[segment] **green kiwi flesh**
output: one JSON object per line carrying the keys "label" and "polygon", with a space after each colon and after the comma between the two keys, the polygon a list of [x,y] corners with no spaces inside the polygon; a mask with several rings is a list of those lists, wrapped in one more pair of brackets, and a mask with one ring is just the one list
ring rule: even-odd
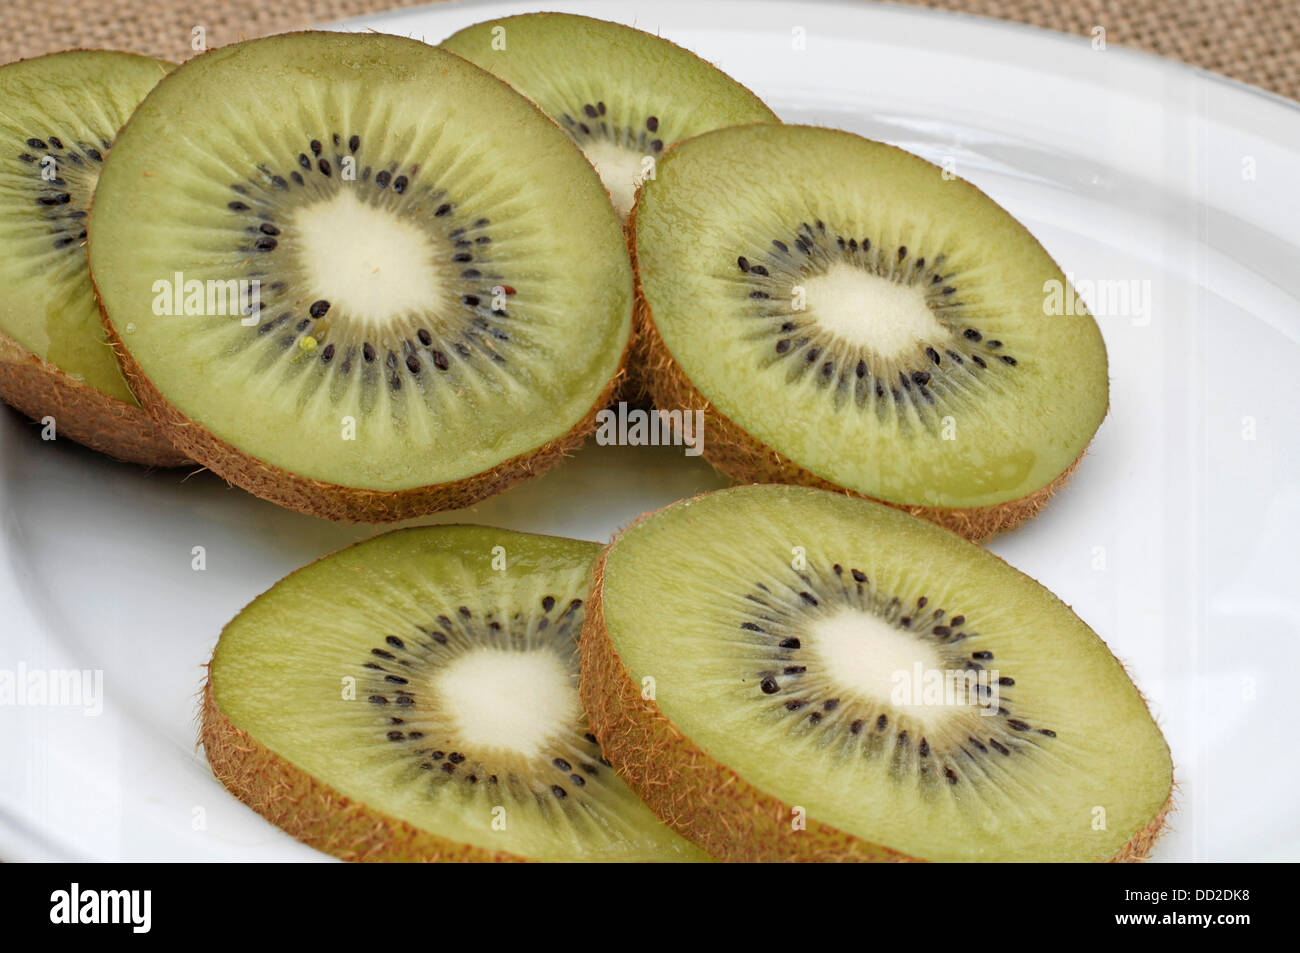
{"label": "green kiwi flesh", "polygon": [[416,41],[381,35],[298,33],[240,43],[204,54],[182,66],[149,96],[123,130],[102,176],[90,224],[90,265],[112,335],[147,407],[197,460],[252,492],[307,512],[343,519],[394,519],[473,501],[475,494],[420,494],[510,467],[527,475],[534,455],[580,428],[618,373],[630,330],[633,285],[620,225],[593,170],[565,134],[509,86],[457,56]]}
{"label": "green kiwi flesh", "polygon": [[[1144,854],[1162,825],[1173,779],[1169,750],[1140,693],[1105,644],[1057,597],[992,554],[940,528],[878,503],[811,488],[759,484],[707,494],[651,514],[614,541],[598,570],[583,647],[583,695],[595,731],[614,764],[655,809],[714,854],[749,859],[809,857],[814,821],[859,844],[875,845],[894,857],[936,860],[1105,860]],[[620,662],[617,680],[589,669],[604,644]],[[669,793],[695,787],[723,791],[664,809]],[[758,818],[776,817],[770,836],[743,837]],[[647,683],[658,728],[639,720]],[[620,712],[618,680],[634,687]],[[807,830],[792,823],[796,807],[806,813]]]}
{"label": "green kiwi flesh", "polygon": [[[0,393],[32,416],[54,415],[62,433],[128,458],[133,444],[143,462],[166,462],[170,451],[139,407],[105,338],[85,259],[87,219],[97,180],[120,128],[147,93],[174,65],[130,53],[76,50],[0,66],[0,340]],[[155,444],[149,461],[145,444]]]}
{"label": "green kiwi flesh", "polygon": [[[747,455],[719,438],[712,459],[741,481],[769,479],[751,461],[775,454],[818,482],[905,507],[984,513],[1050,492],[1082,455],[1108,409],[1106,347],[1090,314],[1047,314],[1050,289],[1068,281],[1029,231],[975,187],[902,150],[837,130],[758,124],[706,133],[673,149],[643,189],[635,213],[635,259],[641,291],[660,344],[660,382],[679,371],[695,394],[740,430],[757,451]],[[660,398],[680,399],[681,389],[666,388]]]}
{"label": "green kiwi flesh", "polygon": [[617,210],[625,217],[633,203],[637,186],[646,177],[665,149],[675,142],[720,127],[748,123],[777,121],[776,116],[750,91],[695,54],[657,36],[616,23],[570,14],[538,13],[505,17],[467,27],[445,40],[441,45],[501,77],[535,102],[571,135],[599,172]]}
{"label": "green kiwi flesh", "polygon": [[247,606],[223,631],[212,660],[202,739],[217,776],[237,795],[299,838],[347,859],[695,860],[703,855],[657,820],[602,759],[581,710],[577,686],[578,640],[596,544],[481,527],[443,526],[394,531],[350,547],[293,573]]}

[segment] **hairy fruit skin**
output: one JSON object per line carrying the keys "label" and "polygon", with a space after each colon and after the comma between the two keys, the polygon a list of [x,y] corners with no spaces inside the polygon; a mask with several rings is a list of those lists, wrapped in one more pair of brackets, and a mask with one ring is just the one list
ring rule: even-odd
{"label": "hairy fruit skin", "polygon": [[180,467],[190,462],[188,457],[169,442],[143,408],[117,400],[76,379],[53,364],[28,351],[6,335],[0,333],[0,398],[31,419],[39,422],[46,416],[54,418],[58,434],[121,461],[151,467]]}
{"label": "hairy fruit skin", "polygon": [[101,318],[130,387],[158,427],[176,447],[230,483],[239,486],[261,498],[301,513],[342,522],[388,523],[413,518],[435,512],[471,506],[554,467],[575,450],[596,430],[596,415],[605,408],[622,381],[627,347],[616,371],[585,416],[567,432],[536,449],[507,460],[485,471],[460,480],[397,491],[385,491],[343,486],[301,476],[250,456],[197,424],[166,400],[130,355],[101,304]]}
{"label": "hairy fruit skin", "polygon": [[[647,699],[624,665],[605,627],[603,590],[605,564],[618,536],[597,557],[580,645],[580,694],[591,728],[616,771],[661,820],[719,860],[743,862],[925,862],[881,844],[876,844],[807,817],[798,805],[790,805],[759,790],[683,735],[652,699]],[[1166,826],[1173,804],[1173,793],[1155,817],[1132,837],[1109,862],[1145,861]],[[654,515],[654,511],[635,520],[626,530]]]}
{"label": "hairy fruit skin", "polygon": [[640,203],[636,202],[625,224],[625,239],[633,266],[635,286],[633,333],[628,382],[622,396],[632,404],[672,410],[703,411],[708,438],[703,442],[702,455],[716,470],[738,483],[787,483],[829,490],[882,503],[929,521],[978,543],[1017,527],[1043,510],[1054,495],[1068,482],[1087,452],[1087,448],[1053,481],[1023,497],[994,505],[969,508],[952,508],[905,504],[870,496],[826,480],[762,443],[724,415],[698,390],[673,357],[656,328],[652,311],[645,295],[636,250],[636,219]]}
{"label": "hairy fruit skin", "polygon": [[489,862],[522,861],[520,857],[452,842],[419,829],[404,821],[366,807],[293,766],[236,726],[221,711],[215,701],[210,677],[203,688],[200,740],[217,779],[241,801],[303,843],[348,862]]}

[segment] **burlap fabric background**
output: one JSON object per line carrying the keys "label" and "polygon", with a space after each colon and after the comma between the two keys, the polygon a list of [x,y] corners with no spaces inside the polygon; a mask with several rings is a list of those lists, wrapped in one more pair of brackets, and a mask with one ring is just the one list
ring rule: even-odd
{"label": "burlap fabric background", "polygon": [[[1300,99],[1300,0],[902,0],[907,3],[1002,18],[1087,36],[1098,25],[1105,27],[1107,43],[1127,45],[1191,63],[1295,99]],[[0,0],[0,63],[71,47],[122,48],[180,61],[191,55],[191,29],[202,24],[209,48],[261,35],[397,7],[420,5],[427,0],[142,0]]]}

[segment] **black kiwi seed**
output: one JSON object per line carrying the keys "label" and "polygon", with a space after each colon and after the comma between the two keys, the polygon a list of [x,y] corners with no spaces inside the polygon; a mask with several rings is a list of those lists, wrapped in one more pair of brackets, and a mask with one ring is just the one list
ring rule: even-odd
{"label": "black kiwi seed", "polygon": [[374,347],[367,342],[363,344],[363,350],[362,348],[363,357],[366,362],[373,362],[375,358],[376,354]]}
{"label": "black kiwi seed", "polygon": [[563,799],[567,797],[567,791],[562,787],[558,785],[552,785],[551,789],[555,796],[560,799]]}
{"label": "black kiwi seed", "polygon": [[991,660],[995,657],[991,651],[981,650],[972,653],[972,658],[980,660]]}
{"label": "black kiwi seed", "polygon": [[354,133],[349,139],[348,143],[350,152],[355,153],[359,149],[360,143],[360,137]]}
{"label": "black kiwi seed", "polygon": [[649,116],[646,121],[646,128],[652,132],[657,131],[660,122],[656,116]]}
{"label": "black kiwi seed", "polygon": [[773,676],[766,676],[760,683],[761,690],[766,694],[776,694],[779,690],[779,685]]}
{"label": "black kiwi seed", "polygon": [[978,342],[982,339],[982,335],[978,330],[971,328],[967,328],[963,333],[965,338],[974,342]]}
{"label": "black kiwi seed", "polygon": [[790,637],[780,641],[780,647],[788,649],[797,649],[801,647],[801,641],[796,637]]}
{"label": "black kiwi seed", "polygon": [[312,318],[321,318],[330,310],[331,304],[328,300],[321,299],[316,301],[310,306],[309,311]]}
{"label": "black kiwi seed", "polygon": [[407,356],[405,364],[411,373],[418,373],[421,368],[420,360],[413,354]]}
{"label": "black kiwi seed", "polygon": [[310,148],[313,154],[317,156],[321,155],[322,149],[322,143],[318,140],[314,139],[310,141]]}
{"label": "black kiwi seed", "polygon": [[856,719],[850,726],[850,732],[855,735],[860,734],[864,725],[864,721],[861,719]]}
{"label": "black kiwi seed", "polygon": [[393,190],[400,194],[406,190],[409,180],[405,175],[396,177],[393,181]]}
{"label": "black kiwi seed", "polygon": [[232,201],[228,203],[228,208],[233,211],[249,211],[249,205],[239,201]]}
{"label": "black kiwi seed", "polygon": [[430,345],[432,341],[431,333],[426,329],[421,328],[417,332],[417,336],[421,344],[426,347]]}
{"label": "black kiwi seed", "polygon": [[327,177],[331,175],[331,165],[328,160],[321,158],[318,163],[318,167],[321,173]]}
{"label": "black kiwi seed", "polygon": [[878,716],[875,725],[877,732],[882,732],[887,728],[888,722],[888,717],[883,713]]}
{"label": "black kiwi seed", "polygon": [[311,161],[305,153],[300,153],[298,157],[298,163],[304,170],[310,170],[311,166]]}
{"label": "black kiwi seed", "polygon": [[391,173],[386,170],[382,170],[375,175],[375,183],[381,188],[387,188],[392,178]]}
{"label": "black kiwi seed", "polygon": [[435,366],[440,370],[447,370],[449,367],[449,360],[445,354],[440,350],[433,350],[431,355]]}
{"label": "black kiwi seed", "polygon": [[851,573],[856,582],[867,582],[867,576],[859,570],[855,569],[851,569]]}

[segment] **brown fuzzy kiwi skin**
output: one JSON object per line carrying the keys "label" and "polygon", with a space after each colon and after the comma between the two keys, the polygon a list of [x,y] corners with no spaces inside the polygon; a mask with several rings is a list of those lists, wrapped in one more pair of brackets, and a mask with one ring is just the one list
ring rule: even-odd
{"label": "brown fuzzy kiwi skin", "polygon": [[345,796],[281,758],[230,721],[215,702],[210,674],[203,689],[200,741],[216,778],[238,799],[303,843],[348,862],[501,862],[525,860],[514,855],[450,841],[419,829],[406,821],[373,810]]}
{"label": "brown fuzzy kiwi skin", "polygon": [[96,291],[96,298],[108,337],[131,388],[161,430],[176,447],[224,479],[261,498],[298,512],[341,522],[386,523],[471,506],[554,467],[581,446],[587,436],[595,430],[597,413],[606,407],[621,382],[629,349],[626,345],[617,370],[582,419],[568,431],[532,451],[508,459],[486,471],[455,481],[396,491],[373,490],[344,486],[297,475],[247,454],[202,427],[169,403],[151,382],[123,344]]}
{"label": "brown fuzzy kiwi skin", "polygon": [[762,443],[720,412],[695,386],[671,354],[658,331],[645,296],[636,253],[635,222],[640,203],[638,198],[625,225],[625,237],[635,276],[634,334],[628,384],[624,399],[645,406],[703,412],[705,423],[702,455],[719,472],[740,483],[788,483],[826,489],[883,503],[927,520],[975,542],[983,542],[1036,516],[1068,481],[1087,452],[1087,448],[1049,484],[1017,499],[994,505],[968,508],[948,508],[899,503],[870,496],[828,481]]}
{"label": "brown fuzzy kiwi skin", "polygon": [[76,379],[55,365],[31,352],[5,334],[0,333],[0,399],[36,422],[47,416],[54,418],[58,434],[121,461],[151,467],[180,467],[191,461],[168,441],[145,410],[112,397]]}
{"label": "brown fuzzy kiwi skin", "polygon": [[[757,789],[683,735],[651,699],[646,699],[622,662],[603,622],[604,565],[618,537],[598,555],[580,643],[580,695],[591,729],[616,771],[661,820],[718,860],[746,862],[790,861],[795,862],[909,862],[924,861],[803,817],[807,829],[795,830],[796,808]],[[1136,862],[1146,859],[1163,831],[1175,803],[1172,787],[1169,799],[1153,819],[1131,837],[1109,862]],[[628,529],[653,515],[653,511],[638,518]]]}

